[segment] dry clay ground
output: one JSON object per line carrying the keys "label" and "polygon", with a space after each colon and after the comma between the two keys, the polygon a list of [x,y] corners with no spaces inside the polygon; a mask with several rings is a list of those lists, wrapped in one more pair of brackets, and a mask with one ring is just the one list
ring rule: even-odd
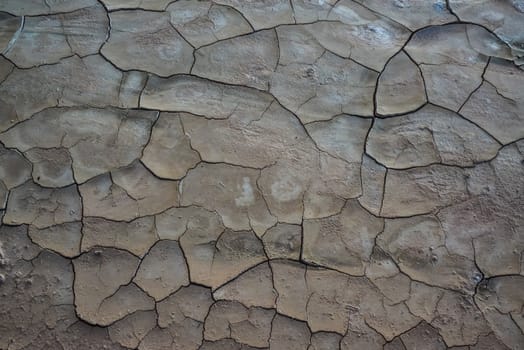
{"label": "dry clay ground", "polygon": [[97,349],[182,350],[436,350],[440,349],[469,350],[524,349],[524,0],[178,0],[0,0],[0,349],[91,350]]}

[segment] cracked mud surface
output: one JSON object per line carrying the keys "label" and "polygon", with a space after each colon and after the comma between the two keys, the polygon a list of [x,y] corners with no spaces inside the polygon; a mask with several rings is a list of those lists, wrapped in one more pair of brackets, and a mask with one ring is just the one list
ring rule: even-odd
{"label": "cracked mud surface", "polygon": [[381,0],[0,0],[0,350],[87,350],[106,349],[170,350],[414,350],[418,349],[491,350],[524,349],[524,0]]}

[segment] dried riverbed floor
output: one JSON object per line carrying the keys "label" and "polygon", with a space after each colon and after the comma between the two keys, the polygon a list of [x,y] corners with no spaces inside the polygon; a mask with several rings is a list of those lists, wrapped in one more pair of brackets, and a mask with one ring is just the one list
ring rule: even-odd
{"label": "dried riverbed floor", "polygon": [[353,350],[524,349],[524,0],[215,0],[0,0],[0,349],[91,350],[99,349],[180,350]]}

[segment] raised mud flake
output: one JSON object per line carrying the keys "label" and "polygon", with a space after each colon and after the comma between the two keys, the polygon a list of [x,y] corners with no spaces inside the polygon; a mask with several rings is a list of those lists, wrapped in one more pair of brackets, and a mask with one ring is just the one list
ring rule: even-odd
{"label": "raised mud flake", "polygon": [[306,306],[307,306],[309,294],[306,282],[306,265],[298,262],[285,260],[274,260],[270,262],[273,275],[274,287],[277,292],[276,309],[280,314],[287,315],[295,319],[303,320],[307,320]]}
{"label": "raised mud flake", "polygon": [[306,126],[307,131],[319,149],[326,152],[335,157],[341,158],[350,163],[360,163],[362,159],[367,134],[372,123],[371,119],[367,119],[348,115],[341,115],[327,121],[309,123]]}
{"label": "raised mud flake", "polygon": [[430,324],[436,316],[436,308],[439,301],[443,297],[444,290],[436,287],[432,287],[426,284],[414,281],[412,281],[410,289],[411,291],[409,299],[405,303],[412,314],[423,319]]}
{"label": "raised mud flake", "polygon": [[40,246],[40,247],[52,250],[66,257],[74,257],[80,254],[80,245],[82,238],[82,230],[81,232],[82,224],[79,222],[72,222],[70,223],[65,223],[40,229],[32,225],[29,228],[28,234],[32,241]]}
{"label": "raised mud flake", "polygon": [[176,327],[186,319],[188,318],[203,323],[209,312],[210,307],[216,302],[212,299],[211,289],[191,284],[181,288],[176,292],[163,300],[157,303],[158,325],[162,328],[173,326]]}
{"label": "raised mud flake", "polygon": [[215,300],[225,300],[238,301],[247,307],[256,306],[267,308],[274,308],[277,294],[273,286],[273,276],[269,264],[267,262],[254,267],[240,275],[235,279],[214,291],[213,296]]}
{"label": "raised mud flake", "polygon": [[362,190],[362,195],[358,199],[359,203],[367,210],[374,215],[378,216],[380,213],[382,205],[382,201],[384,194],[384,187],[387,169],[365,154],[364,154],[362,158],[361,172]]}
{"label": "raised mud flake", "polygon": [[524,277],[520,276],[502,276],[492,278],[482,283],[479,287],[478,292],[475,297],[476,302],[496,336],[511,349],[519,349],[524,342],[524,335],[522,332],[522,325],[516,322],[522,314],[522,309],[524,305],[524,298],[522,295],[522,289],[524,286]]}
{"label": "raised mud flake", "polygon": [[432,216],[418,216],[411,218],[386,220],[384,231],[377,239],[378,245],[391,255],[398,265],[400,269],[414,280],[437,286],[461,291],[473,295],[478,280],[481,276],[481,272],[477,270],[474,261],[474,257],[466,252],[448,252],[446,245],[446,235],[437,219]]}
{"label": "raised mud flake", "polygon": [[328,218],[304,221],[303,256],[304,260],[318,265],[336,269],[352,275],[362,275],[369,260],[374,245],[375,237],[383,230],[383,221],[373,216],[364,209],[355,201],[349,201],[339,214]]}
{"label": "raised mud flake", "polygon": [[431,25],[441,25],[447,23],[456,21],[456,17],[452,15],[446,6],[446,0],[433,0],[429,1],[411,0],[406,1],[390,0],[356,0],[373,11],[376,11],[385,16],[400,23],[413,31]]}
{"label": "raised mud flake", "polygon": [[256,88],[263,90],[268,90],[271,76],[276,67],[279,54],[279,50],[278,39],[274,30],[266,30],[226,40],[198,49],[195,53],[196,60],[191,73],[199,76],[232,84],[243,85]]}
{"label": "raised mud flake", "polygon": [[524,56],[524,49],[523,45],[524,41],[524,7],[521,0],[515,0],[500,2],[493,0],[483,0],[472,3],[465,0],[449,0],[450,7],[462,21],[469,21],[483,25],[491,30],[511,47],[515,56]]}
{"label": "raised mud flake", "polygon": [[118,106],[122,104],[120,99],[119,88],[123,73],[114,67],[98,55],[94,55],[81,58],[75,56],[61,60],[58,64],[46,65],[30,69],[15,69],[0,86],[0,93],[4,107],[10,114],[6,119],[21,121],[27,119],[34,114],[49,107],[62,106],[71,106],[88,105],[97,107]]}
{"label": "raised mud flake", "polygon": [[180,239],[180,243],[186,257],[189,268],[191,282],[202,284],[215,289],[252,267],[266,260],[262,244],[253,231],[232,231],[228,229],[222,232],[218,231],[207,232],[203,230],[197,229],[186,232]]}
{"label": "raised mud flake", "polygon": [[171,25],[169,21],[169,14],[162,12],[151,12],[136,10],[124,10],[110,13],[111,25],[111,34],[108,41],[102,48],[101,53],[117,66],[124,70],[136,69],[151,72],[161,76],[167,76],[182,73],[188,73],[193,63],[193,49],[178,33]]}
{"label": "raised mud flake", "polygon": [[200,207],[192,206],[188,207],[171,208],[155,216],[155,224],[159,239],[174,240],[178,241],[182,235],[187,233],[189,236],[196,234],[206,233],[211,236],[217,236],[224,231],[224,226],[221,221],[220,216],[215,212]]}
{"label": "raised mud flake", "polygon": [[15,63],[18,67],[27,68],[43,64],[50,64],[57,63],[63,58],[73,55],[84,56],[97,53],[107,36],[109,22],[104,9],[101,5],[97,5],[72,12],[48,16],[28,17],[24,18],[24,27],[5,56]]}
{"label": "raised mud flake", "polygon": [[188,170],[194,167],[200,160],[200,156],[196,151],[192,149],[189,137],[185,134],[181,119],[182,114],[162,113],[153,128],[150,141],[144,151],[141,159],[144,164],[156,175],[162,178],[179,179],[185,176]]}
{"label": "raised mud flake", "polygon": [[[131,164],[134,160],[140,157],[142,150],[148,141],[151,125],[157,116],[155,112],[143,111],[129,111],[113,109],[73,108],[52,108],[38,113],[29,120],[19,124],[0,135],[0,139],[5,145],[16,148],[33,156],[32,159],[50,158],[49,162],[42,164],[46,168],[51,167],[51,163],[56,164],[57,170],[48,170],[53,174],[59,175],[68,164],[72,159],[72,170],[77,181],[82,183],[96,176],[120,167]],[[46,183],[62,182],[61,177],[54,180],[44,179]],[[69,150],[70,161],[62,148]],[[36,147],[49,149],[45,151],[33,150]],[[37,167],[34,171],[38,171],[41,167]]]}
{"label": "raised mud flake", "polygon": [[171,16],[170,20],[173,25],[181,34],[187,40],[195,47],[211,44],[217,41],[249,33],[253,30],[250,25],[238,11],[231,7],[219,5],[209,1],[189,0],[179,1],[170,4],[167,9]]}
{"label": "raised mud flake", "polygon": [[[259,170],[245,168],[224,164],[206,164],[199,164],[195,169],[191,170],[183,181],[181,187],[181,205],[196,205],[204,207],[210,210],[216,210],[220,215],[225,226],[234,230],[248,230],[252,229],[260,236],[270,227],[274,225],[276,220],[269,211],[262,195],[257,186],[257,180],[259,176]],[[210,176],[207,174],[215,174]]]}
{"label": "raised mud flake", "polygon": [[484,317],[473,301],[472,297],[463,295],[456,292],[448,291],[444,291],[443,295],[437,304],[434,320],[430,324],[437,329],[448,347],[466,345],[475,343],[480,335],[489,334],[489,328]]}
{"label": "raised mud flake", "polygon": [[249,308],[237,302],[221,301],[217,301],[211,308],[205,323],[204,338],[207,340],[216,341],[222,339],[231,338],[240,343],[246,344],[255,347],[268,347],[270,335],[272,328],[271,324],[275,315],[275,311],[254,307]]}
{"label": "raised mud flake", "polygon": [[281,24],[294,24],[293,10],[290,1],[286,0],[264,0],[253,2],[246,2],[242,0],[218,0],[216,3],[233,7],[239,11],[249,22],[253,26],[255,30],[274,27]]}
{"label": "raised mud flake", "polygon": [[470,43],[466,24],[452,24],[447,26],[430,27],[415,33],[405,48],[406,51],[420,67],[424,79],[429,102],[457,111],[470,95],[482,82],[482,75],[488,59],[483,53],[476,50]]}
{"label": "raised mud flake", "polygon": [[462,201],[468,198],[466,186],[466,182],[463,169],[454,167],[439,165],[431,165],[431,166],[406,170],[388,170],[385,183],[385,190],[381,214],[386,217],[390,217],[409,216],[428,213],[438,208]]}
{"label": "raised mud flake", "polygon": [[379,350],[383,349],[386,342],[383,336],[367,325],[359,315],[354,315],[350,320],[347,333],[342,339],[340,345],[340,350],[366,349],[373,350]]}
{"label": "raised mud flake", "polygon": [[427,105],[418,111],[404,116],[376,120],[369,134],[366,149],[369,155],[389,168],[398,169],[441,163],[450,165],[467,166],[494,158],[501,145],[483,130],[452,112],[433,105]]}
{"label": "raised mud flake", "polygon": [[381,71],[388,60],[400,50],[410,36],[409,30],[399,24],[364,7],[359,4],[349,0],[337,1],[335,6],[330,12],[328,20],[341,22],[340,23],[326,22],[320,22],[313,24],[313,28],[318,30],[317,38],[328,50],[345,57],[350,57],[360,63],[377,71]]}
{"label": "raised mud flake", "polygon": [[[154,302],[134,285],[130,283],[139,265],[139,259],[131,254],[126,252],[111,248],[98,248],[88,252],[73,260],[75,275],[75,281],[74,286],[76,311],[81,318],[87,322],[103,326],[108,325],[138,310],[150,309],[154,308]],[[95,281],[97,288],[92,288]]]}
{"label": "raised mud flake", "polygon": [[307,64],[299,63],[292,63],[285,66],[278,65],[270,83],[270,92],[288,109],[295,113],[303,123],[322,120],[327,120],[342,113],[370,116],[373,114],[373,95],[378,74],[350,60],[344,59],[329,52],[325,52],[316,62]]}
{"label": "raised mud flake", "polygon": [[142,8],[140,9],[149,10],[162,11],[173,0],[100,0],[107,6],[108,10],[129,9]]}
{"label": "raised mud flake", "polygon": [[10,196],[3,222],[10,225],[31,224],[39,228],[43,228],[58,224],[76,221],[80,221],[82,210],[81,208],[82,204],[76,186],[72,186],[56,189],[43,188],[29,181],[24,184],[12,190]]}
{"label": "raised mud flake", "polygon": [[169,78],[150,77],[141,96],[141,107],[165,111],[186,112],[215,119],[226,119],[233,115],[241,115],[247,113],[251,115],[261,115],[274,100],[270,95],[244,87],[234,87],[191,76],[182,75]]}
{"label": "raised mud flake", "polygon": [[320,20],[325,20],[330,12],[337,1],[335,0],[315,1],[317,0],[291,0],[292,3],[294,16],[296,23],[309,23],[314,22]]}
{"label": "raised mud flake", "polygon": [[524,121],[523,117],[524,105],[524,94],[520,87],[524,82],[524,72],[516,67],[508,61],[492,59],[486,71],[485,77],[486,81],[479,88],[466,103],[460,111],[463,116],[482,127],[500,141],[505,144],[518,140],[524,136]]}
{"label": "raised mud flake", "polygon": [[299,260],[301,248],[302,230],[301,226],[297,225],[277,223],[274,227],[268,229],[262,238],[263,243],[266,253],[270,259],[275,259],[279,258],[286,259]]}
{"label": "raised mud flake", "polygon": [[391,115],[405,113],[415,110],[423,105],[426,101],[425,85],[419,68],[402,50],[392,58],[387,64],[378,80],[378,85],[376,95],[377,113],[380,115]]}
{"label": "raised mud flake", "polygon": [[179,289],[181,287],[189,284],[189,277],[186,262],[182,250],[177,242],[167,240],[156,243],[149,251],[142,261],[135,277],[133,281],[157,301],[163,299]]}
{"label": "raised mud flake", "polygon": [[318,332],[311,335],[311,343],[307,350],[326,350],[339,349],[339,346],[342,336],[336,333],[324,332]]}
{"label": "raised mud flake", "polygon": [[74,183],[72,167],[72,159],[70,154],[66,148],[55,148],[51,149],[41,148],[32,148],[24,153],[24,155],[33,165],[32,173],[33,181],[42,186],[49,187],[63,187]]}
{"label": "raised mud flake", "polygon": [[[0,143],[0,181],[6,189],[11,189],[23,184],[30,178],[32,164],[21,154],[14,150],[5,148]],[[0,139],[1,141],[1,134]]]}
{"label": "raised mud flake", "polygon": [[10,14],[4,12],[0,12],[0,53],[5,54],[9,52],[15,42],[16,42],[17,36],[19,36],[20,30],[22,27],[23,19]]}
{"label": "raised mud flake", "polygon": [[156,325],[156,315],[154,311],[137,311],[116,322],[108,327],[109,337],[115,342],[117,342],[121,345],[128,348],[137,348],[142,340]]}
{"label": "raised mud flake", "polygon": [[114,221],[101,218],[89,217],[83,218],[82,241],[82,251],[87,251],[94,247],[112,247],[126,250],[138,256],[142,257],[148,252],[150,247],[158,240],[158,238],[153,217],[141,217],[129,222]]}
{"label": "raised mud flake", "polygon": [[278,314],[274,318],[271,332],[271,336],[269,340],[270,348],[276,350],[307,350],[310,343],[311,331],[305,322],[298,321],[282,315]]}
{"label": "raised mud flake", "polygon": [[423,348],[429,350],[445,350],[448,348],[438,333],[438,331],[430,325],[422,321],[418,326],[412,329],[408,332],[400,336],[404,345],[405,345],[407,349],[412,349]]}
{"label": "raised mud flake", "polygon": [[178,182],[158,179],[154,176],[138,161],[129,166],[113,171],[110,176],[106,174],[97,177],[79,186],[84,206],[84,215],[102,217],[111,220],[132,220],[140,216],[156,214],[178,204]]}
{"label": "raised mud flake", "polygon": [[18,15],[38,15],[58,13],[70,12],[100,4],[95,0],[55,0],[51,1],[47,0],[27,0],[23,1],[13,0],[7,0],[3,2],[1,10]]}

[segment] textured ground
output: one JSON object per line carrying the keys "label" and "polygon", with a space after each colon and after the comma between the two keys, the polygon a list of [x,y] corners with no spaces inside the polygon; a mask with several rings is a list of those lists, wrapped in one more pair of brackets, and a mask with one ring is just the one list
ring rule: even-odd
{"label": "textured ground", "polygon": [[524,349],[524,25],[524,0],[177,0],[0,0],[0,349],[279,350],[474,350]]}

